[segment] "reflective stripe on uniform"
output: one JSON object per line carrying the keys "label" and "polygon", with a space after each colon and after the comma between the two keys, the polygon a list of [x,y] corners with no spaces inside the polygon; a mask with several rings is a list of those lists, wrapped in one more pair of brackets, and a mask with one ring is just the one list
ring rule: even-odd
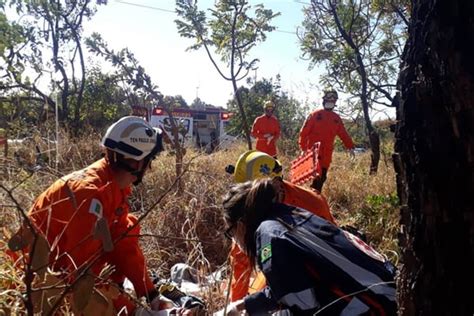
{"label": "reflective stripe on uniform", "polygon": [[358,299],[359,298],[354,297],[346,307],[341,312],[340,316],[345,316],[360,315],[365,313],[369,311],[369,306],[368,306]]}
{"label": "reflective stripe on uniform", "polygon": [[312,309],[319,308],[320,304],[317,300],[313,289],[306,289],[296,293],[290,293],[282,297],[279,301],[287,306],[291,307],[295,306],[302,310],[308,310]]}

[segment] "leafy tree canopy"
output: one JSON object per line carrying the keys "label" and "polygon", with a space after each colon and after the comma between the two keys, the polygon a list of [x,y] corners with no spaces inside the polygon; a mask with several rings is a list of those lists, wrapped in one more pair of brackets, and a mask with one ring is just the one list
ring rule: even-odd
{"label": "leafy tree canopy", "polygon": [[299,34],[303,57],[310,61],[310,68],[320,64],[325,65],[326,71],[322,78],[323,85],[334,87],[347,93],[354,98],[359,98],[362,89],[361,64],[364,68],[367,77],[369,106],[376,104],[391,105],[395,91],[396,78],[401,55],[406,36],[406,15],[407,1],[398,0],[380,1],[343,1],[333,2],[325,0],[312,0],[310,5],[304,9],[305,17]]}

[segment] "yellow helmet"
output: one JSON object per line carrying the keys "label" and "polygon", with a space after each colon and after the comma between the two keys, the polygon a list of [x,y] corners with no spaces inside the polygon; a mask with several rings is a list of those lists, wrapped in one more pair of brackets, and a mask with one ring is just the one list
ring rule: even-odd
{"label": "yellow helmet", "polygon": [[262,178],[272,178],[277,177],[282,175],[282,166],[278,160],[263,152],[255,150],[251,150],[242,154],[239,158],[236,164],[234,172],[234,178],[237,183],[245,182],[251,180]]}
{"label": "yellow helmet", "polygon": [[275,107],[275,105],[273,101],[269,100],[268,100],[264,102],[263,107],[265,109],[270,108],[274,109]]}

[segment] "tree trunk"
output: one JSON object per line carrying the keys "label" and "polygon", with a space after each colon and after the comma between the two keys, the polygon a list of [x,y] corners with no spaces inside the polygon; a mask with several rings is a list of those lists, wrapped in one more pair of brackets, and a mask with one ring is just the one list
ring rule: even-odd
{"label": "tree trunk", "polygon": [[249,150],[252,150],[252,144],[250,136],[250,131],[245,112],[240,95],[240,93],[238,90],[237,85],[235,79],[235,77],[231,77],[234,79],[232,81],[234,92],[235,97],[239,108],[242,119],[245,134]]}
{"label": "tree trunk", "polygon": [[[185,154],[184,141],[182,146],[179,140],[179,134],[178,127],[172,114],[172,106],[166,104],[165,109],[167,113],[170,121],[171,129],[172,136],[173,138],[171,142],[173,147],[175,151],[175,172],[177,178],[182,176],[183,168],[183,158]],[[178,193],[182,193],[184,188],[182,180],[178,180],[177,185]]]}
{"label": "tree trunk", "polygon": [[474,315],[474,305],[472,282],[474,278],[474,94],[474,63],[472,45],[474,38],[474,0],[414,0],[408,41],[405,49],[398,86],[401,98],[397,113],[397,128],[394,161],[397,174],[397,187],[401,205],[400,233],[401,265],[398,292],[400,315]]}
{"label": "tree trunk", "polygon": [[371,151],[370,175],[375,175],[378,171],[378,167],[380,159],[380,137],[378,133],[374,128],[371,121],[369,113],[369,107],[367,95],[367,85],[366,76],[361,76],[362,80],[362,91],[363,91],[361,95],[362,107],[364,115],[364,120],[366,128],[368,133],[369,143]]}
{"label": "tree trunk", "polygon": [[369,141],[371,149],[371,159],[370,170],[370,174],[373,175],[377,174],[378,170],[378,166],[380,161],[380,139],[379,135],[376,130],[372,127],[372,129],[369,133]]}
{"label": "tree trunk", "polygon": [[[371,153],[370,174],[374,176],[377,172],[380,159],[380,138],[378,133],[373,127],[369,113],[368,85],[369,81],[363,58],[360,50],[360,46],[356,45],[352,36],[344,27],[340,19],[337,8],[337,3],[329,1],[329,3],[333,17],[339,32],[345,41],[353,51],[355,58],[355,63],[357,66],[357,73],[359,74],[361,82],[361,88],[360,95],[365,124],[368,132],[370,148],[371,148]],[[351,14],[355,14],[354,10]]]}

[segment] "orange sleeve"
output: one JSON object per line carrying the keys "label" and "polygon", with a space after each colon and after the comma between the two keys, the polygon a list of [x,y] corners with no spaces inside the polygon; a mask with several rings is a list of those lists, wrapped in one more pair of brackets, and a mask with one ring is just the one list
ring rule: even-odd
{"label": "orange sleeve", "polygon": [[343,123],[341,119],[339,118],[340,123],[337,134],[338,136],[342,141],[346,149],[352,149],[354,148],[354,144],[351,138],[347,132]]}
{"label": "orange sleeve", "polygon": [[[116,273],[121,274],[128,278],[133,285],[137,295],[139,297],[145,296],[154,289],[153,281],[150,278],[143,253],[139,245],[137,236],[140,234],[140,228],[138,224],[127,234],[134,237],[126,237],[117,242],[113,251],[108,254],[111,264],[115,265],[116,269]],[[120,218],[120,223],[112,233],[113,240],[117,238],[127,229],[137,222],[137,218],[130,214],[127,215]]]}
{"label": "orange sleeve", "polygon": [[231,259],[232,270],[231,291],[231,301],[235,301],[241,299],[247,295],[249,287],[251,273],[251,269],[249,260],[246,254],[240,249],[238,245],[234,242],[230,253]]}
{"label": "orange sleeve", "polygon": [[306,120],[302,128],[301,128],[298,142],[301,149],[301,150],[305,151],[309,148],[308,139],[310,133],[312,129],[313,121],[313,114],[310,114]]}
{"label": "orange sleeve", "polygon": [[256,292],[260,291],[266,287],[266,279],[262,271],[258,271],[257,274],[254,279],[251,283],[248,290],[249,294],[252,294]]}
{"label": "orange sleeve", "polygon": [[78,182],[69,182],[62,179],[57,181],[49,188],[38,197],[29,212],[29,217],[32,223],[47,239],[50,244],[56,243],[55,252],[57,256],[51,254],[50,258],[56,267],[63,269],[74,270],[88,262],[98,254],[102,249],[101,240],[93,238],[94,228],[98,218],[98,214],[107,218],[107,207],[97,194],[97,189],[93,185],[85,188]]}
{"label": "orange sleeve", "polygon": [[255,138],[261,138],[260,126],[259,117],[257,117],[254,121],[251,132],[251,136],[253,136]]}
{"label": "orange sleeve", "polygon": [[335,220],[330,211],[329,206],[326,199],[323,195],[316,192],[293,184],[287,181],[284,181],[285,197],[283,203],[302,208],[337,225]]}

